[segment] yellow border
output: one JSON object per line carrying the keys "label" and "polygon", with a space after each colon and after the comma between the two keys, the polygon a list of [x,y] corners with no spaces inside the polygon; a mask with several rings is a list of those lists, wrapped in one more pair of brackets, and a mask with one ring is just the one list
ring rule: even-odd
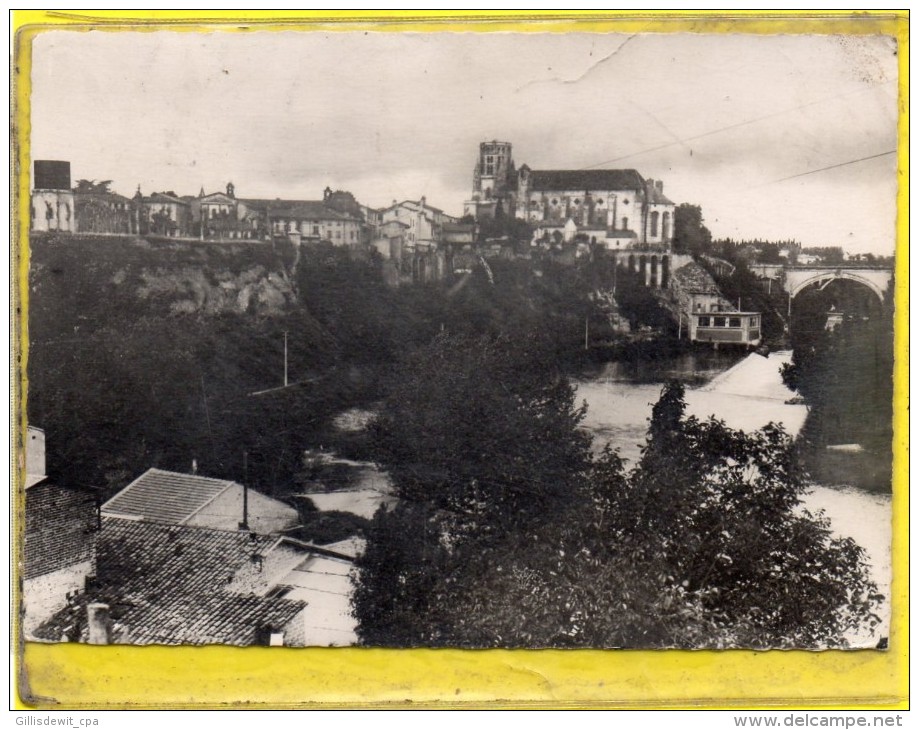
{"label": "yellow border", "polygon": [[[27,644],[15,659],[19,678],[17,707],[51,709],[254,707],[667,707],[908,709],[908,120],[908,11],[747,11],[533,12],[523,15],[514,11],[369,12],[325,11],[14,11],[15,156],[11,182],[16,202],[28,201],[31,40],[48,29],[222,31],[268,30],[418,32],[661,32],[784,34],[887,34],[898,39],[900,79],[896,307],[895,423],[892,623],[889,652],[779,652],[497,651],[336,649],[182,648]],[[25,432],[25,368],[28,356],[28,205],[15,207],[12,292],[18,308],[14,341],[20,355],[14,417],[17,448]],[[21,531],[22,501],[20,489],[15,492],[15,537]],[[18,462],[17,484],[22,484],[22,462]]]}

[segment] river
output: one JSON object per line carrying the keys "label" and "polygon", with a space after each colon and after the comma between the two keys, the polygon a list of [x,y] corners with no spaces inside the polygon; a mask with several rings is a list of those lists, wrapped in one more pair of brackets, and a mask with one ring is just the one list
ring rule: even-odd
{"label": "river", "polygon": [[[779,368],[790,360],[791,352],[777,352],[765,357],[755,354],[745,355],[723,352],[694,352],[671,358],[639,363],[608,363],[599,370],[587,373],[577,382],[577,398],[589,406],[583,425],[594,435],[594,446],[598,451],[609,442],[627,461],[626,467],[634,466],[639,457],[652,409],[665,382],[674,378],[686,383],[687,413],[702,418],[714,416],[733,428],[749,431],[758,429],[770,422],[782,423],[788,433],[795,435],[800,431],[807,414],[806,406],[786,402],[795,395],[782,384]],[[813,512],[822,510],[830,520],[836,533],[853,539],[866,550],[872,569],[872,576],[882,594],[889,597],[891,578],[891,498],[889,494],[870,493],[844,484],[815,484],[805,500],[805,507]],[[880,637],[889,635],[889,602],[878,611],[883,622],[873,635],[847,637],[854,646],[874,646]]]}

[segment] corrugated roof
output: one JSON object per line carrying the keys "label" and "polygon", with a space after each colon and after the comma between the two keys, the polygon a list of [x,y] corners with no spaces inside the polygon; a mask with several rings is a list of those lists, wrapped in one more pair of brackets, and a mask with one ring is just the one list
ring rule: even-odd
{"label": "corrugated roof", "polygon": [[[277,538],[241,532],[105,518],[97,542],[96,582],[90,589],[36,630],[36,638],[55,641],[63,639],[86,640],[86,605],[94,601],[109,604],[115,625],[114,641],[138,644],[225,644],[242,646],[254,644],[260,626],[281,628],[306,607],[305,601],[266,597],[254,593],[263,589],[261,572],[251,569],[268,555]],[[305,561],[309,554],[306,548],[297,548]]]}
{"label": "corrugated roof", "polygon": [[235,482],[154,469],[150,469],[101,506],[103,515],[117,515],[152,521],[178,524],[186,520],[225,490],[233,486]]}
{"label": "corrugated roof", "polygon": [[640,174],[634,169],[615,170],[609,169],[597,169],[593,170],[532,170],[530,181],[530,189],[541,191],[581,190],[588,191],[615,190],[644,190],[644,181]]}

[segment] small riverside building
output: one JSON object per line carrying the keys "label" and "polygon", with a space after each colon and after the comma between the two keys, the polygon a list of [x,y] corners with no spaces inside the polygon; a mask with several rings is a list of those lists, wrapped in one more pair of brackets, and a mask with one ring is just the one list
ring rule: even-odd
{"label": "small riverside building", "polygon": [[718,344],[737,344],[754,347],[759,345],[761,341],[761,313],[754,312],[724,311],[726,312],[694,312],[690,314],[690,339],[695,342],[706,342]]}

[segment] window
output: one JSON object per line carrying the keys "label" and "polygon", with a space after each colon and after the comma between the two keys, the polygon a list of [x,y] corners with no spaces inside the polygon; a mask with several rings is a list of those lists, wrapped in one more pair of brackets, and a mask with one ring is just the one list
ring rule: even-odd
{"label": "window", "polygon": [[574,202],[575,205],[580,205],[580,201],[581,202],[579,198],[575,198],[573,202]]}
{"label": "window", "polygon": [[628,205],[629,204],[629,200],[628,199],[624,199],[623,202],[624,205]]}
{"label": "window", "polygon": [[602,206],[604,203],[605,202],[601,199],[596,202],[597,206]]}
{"label": "window", "polygon": [[741,318],[737,317],[729,317],[729,326],[733,328],[741,328]]}
{"label": "window", "polygon": [[701,327],[708,327],[711,325],[711,321],[710,317],[706,316],[701,316],[698,320],[698,325]]}
{"label": "window", "polygon": [[658,232],[658,228],[659,212],[655,211],[651,213],[650,220],[650,224],[651,228],[650,235],[657,236]]}
{"label": "window", "polygon": [[558,200],[554,198],[551,201],[551,205],[556,206],[558,205]]}
{"label": "window", "polygon": [[725,327],[726,325],[726,318],[724,317],[715,317],[714,320],[714,326],[717,327]]}
{"label": "window", "polygon": [[628,230],[629,228],[629,220],[627,217],[623,217],[622,220],[622,227],[621,225],[622,230]]}

